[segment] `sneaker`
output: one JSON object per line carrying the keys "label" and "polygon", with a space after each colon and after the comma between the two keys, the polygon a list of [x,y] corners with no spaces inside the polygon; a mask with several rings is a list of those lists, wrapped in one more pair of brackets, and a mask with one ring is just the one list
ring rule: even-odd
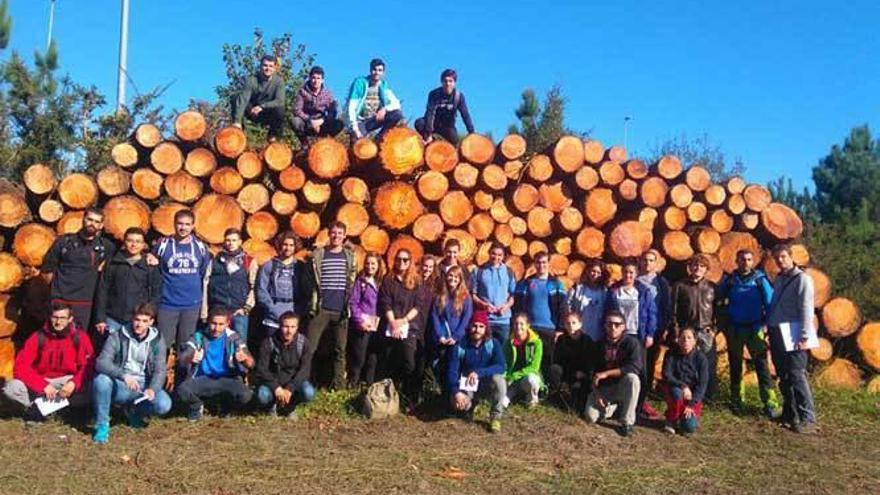
{"label": "sneaker", "polygon": [[492,433],[499,433],[501,430],[501,423],[500,419],[492,419],[490,422],[489,427],[489,431]]}
{"label": "sneaker", "polygon": [[634,425],[622,424],[616,428],[618,434],[623,437],[629,437],[633,436],[634,432]]}
{"label": "sneaker", "polygon": [[677,432],[676,431],[674,427],[671,423],[665,423],[665,424],[662,430],[665,433],[673,435]]}
{"label": "sneaker", "polygon": [[780,408],[767,405],[764,410],[765,414],[769,420],[776,420],[782,417],[782,412]]}
{"label": "sneaker", "polygon": [[135,408],[131,407],[126,407],[124,412],[125,412],[126,419],[128,424],[131,428],[138,429],[144,428],[146,424],[143,418],[137,412]]}
{"label": "sneaker", "polygon": [[278,416],[278,412],[277,403],[273,403],[269,410],[268,411],[268,415],[273,418],[277,418]]}
{"label": "sneaker", "polygon": [[300,418],[298,411],[295,409],[293,410],[287,414],[286,418],[288,421],[295,422],[299,420]]}
{"label": "sneaker", "polygon": [[197,408],[191,409],[188,415],[188,420],[191,422],[197,422],[201,420],[203,416],[204,410],[204,406],[202,405]]}
{"label": "sneaker", "polygon": [[526,403],[526,407],[529,409],[533,409],[537,406],[539,402],[537,398],[532,398]]}
{"label": "sneaker", "polygon": [[97,444],[108,444],[109,438],[110,428],[108,424],[100,424],[96,425],[92,436],[93,441]]}
{"label": "sneaker", "polygon": [[650,403],[646,402],[642,405],[640,413],[644,418],[651,419],[655,419],[659,417],[659,413],[652,407]]}
{"label": "sneaker", "polygon": [[793,427],[793,431],[799,434],[803,434],[812,435],[818,433],[818,428],[815,422],[806,422],[804,423],[799,423]]}

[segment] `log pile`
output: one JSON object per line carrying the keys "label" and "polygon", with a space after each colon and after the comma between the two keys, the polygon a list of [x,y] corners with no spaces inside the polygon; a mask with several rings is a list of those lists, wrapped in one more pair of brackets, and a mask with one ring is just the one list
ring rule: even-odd
{"label": "log pile", "polygon": [[[670,154],[651,164],[629,156],[625,148],[567,135],[541,153],[527,154],[523,137],[509,134],[497,144],[478,134],[467,135],[457,147],[439,140],[425,146],[416,132],[405,127],[394,128],[379,142],[364,138],[348,147],[329,137],[314,141],[306,151],[293,149],[285,142],[274,142],[260,150],[249,149],[245,133],[237,128],[207,129],[205,119],[194,110],[179,114],[170,137],[151,124],[139,125],[129,141],[116,144],[107,158],[109,164],[93,177],[79,172],[59,178],[44,164],[33,164],[24,175],[23,186],[7,184],[0,188],[0,227],[7,242],[0,261],[0,345],[14,332],[21,295],[30,283],[27,267],[38,267],[56,235],[78,231],[85,207],[103,208],[107,233],[119,240],[130,225],[146,229],[152,237],[173,233],[173,213],[188,207],[196,212],[195,234],[216,248],[228,227],[241,228],[245,234],[245,249],[263,263],[275,254],[270,240],[280,231],[291,229],[310,247],[327,243],[327,224],[335,219],[345,223],[360,260],[368,250],[390,257],[405,246],[418,258],[425,252],[438,252],[446,238],[461,241],[461,258],[472,265],[487,262],[490,243],[499,242],[510,251],[508,263],[519,278],[530,274],[533,255],[545,250],[551,254],[551,270],[570,286],[578,280],[589,257],[610,261],[610,273],[619,277],[621,261],[655,248],[663,254],[667,277],[674,280],[683,275],[683,262],[696,253],[706,254],[713,263],[708,277],[715,282],[734,269],[737,250],[750,247],[772,278],[778,271],[767,251],[776,242],[797,240],[804,227],[794,210],[774,201],[768,189],[736,177],[717,183],[700,164],[685,164]],[[822,364],[823,382],[858,387],[862,371],[880,372],[880,323],[864,323],[857,307],[849,300],[831,297],[830,279],[816,267],[808,268],[815,283],[817,318],[824,341],[811,355]],[[811,264],[807,247],[798,246],[794,257],[803,266]]]}

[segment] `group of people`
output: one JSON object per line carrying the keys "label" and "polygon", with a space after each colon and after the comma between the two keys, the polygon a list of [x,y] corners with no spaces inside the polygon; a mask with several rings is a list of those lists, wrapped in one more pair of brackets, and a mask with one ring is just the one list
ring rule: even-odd
{"label": "group of people", "polygon": [[405,407],[412,409],[437,388],[452,413],[472,417],[476,401],[484,397],[491,403],[489,429],[500,431],[501,417],[512,400],[531,406],[552,395],[594,423],[617,413],[621,435],[630,436],[638,416],[660,419],[645,397],[651,389],[660,343],[668,345],[657,390],[666,401],[665,431],[689,434],[696,430],[703,405],[717,396],[715,334],[722,327],[728,338],[733,409],[743,410],[742,357],[745,346],[756,368],[766,414],[775,419],[780,413],[766,359],[768,343],[783,395],[782,422],[797,432],[811,433],[817,425],[807,373],[807,348],[814,337],[812,279],[793,263],[789,246],[777,245],[772,252],[780,271],[773,283],[755,265],[755,252],[737,252],[737,269],[716,286],[705,278],[709,262],[702,254],[687,262],[687,277],[672,285],[657,271],[659,253],[650,250],[639,260],[624,260],[621,279],[612,285],[603,261],[588,260],[581,280],[568,289],[550,271],[548,253],[534,255],[534,273],[520,281],[505,263],[505,246],[492,244],[488,262],[470,271],[459,260],[461,246],[454,238],[445,241],[442,258],[424,254],[419,260],[407,248],[393,252],[387,274],[380,254],[367,253],[360,268],[342,222],[331,223],[327,245],[315,247],[307,259],[299,260],[300,240],[289,231],[276,238],[277,256],[261,266],[242,250],[241,232],[227,229],[223,246],[215,255],[193,234],[194,214],[186,209],[174,215],[175,235],[157,239],[148,250],[143,230],[128,228],[120,249],[103,233],[103,213],[90,209],[79,232],[58,237],[46,256],[40,272],[51,285],[51,311],[42,327],[28,337],[15,359],[14,379],[4,384],[3,397],[20,407],[27,421],[37,422],[51,412],[47,407],[92,403],[95,442],[108,442],[112,405],[120,405],[130,426],[143,426],[147,417],[169,413],[174,402],[195,422],[202,417],[205,400],[222,414],[247,406],[297,418],[296,406],[314,399],[321,378],[313,360],[326,333],[331,377],[323,382],[331,389],[358,388],[388,377],[398,383]]}
{"label": "group of people", "polygon": [[[335,136],[345,128],[354,139],[372,135],[379,137],[404,119],[401,103],[385,79],[385,62],[377,58],[370,61],[368,75],[357,77],[351,84],[344,111],[340,112],[339,105],[325,83],[325,73],[322,67],[314,66],[310,69],[307,80],[296,94],[290,119],[285,116],[285,82],[277,72],[277,59],[269,54],[260,60],[260,70],[251,77],[231,101],[233,124],[240,127],[244,118],[267,128],[269,139],[277,138],[282,132],[285,125],[289,125],[302,144],[310,137]],[[415,121],[414,126],[427,143],[437,135],[454,144],[459,141],[455,124],[456,115],[460,113],[468,132],[473,134],[474,128],[464,96],[456,87],[457,73],[452,69],[445,69],[440,76],[441,86],[429,92],[425,115]]]}

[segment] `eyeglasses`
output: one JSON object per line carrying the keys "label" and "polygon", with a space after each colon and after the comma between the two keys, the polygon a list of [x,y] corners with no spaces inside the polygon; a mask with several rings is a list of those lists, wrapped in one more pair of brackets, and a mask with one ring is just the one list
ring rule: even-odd
{"label": "eyeglasses", "polygon": [[606,326],[611,327],[617,327],[624,326],[625,324],[625,322],[612,321],[608,321],[607,323],[606,321]]}
{"label": "eyeglasses", "polygon": [[410,258],[397,258],[396,261],[399,262],[408,263],[411,261]]}

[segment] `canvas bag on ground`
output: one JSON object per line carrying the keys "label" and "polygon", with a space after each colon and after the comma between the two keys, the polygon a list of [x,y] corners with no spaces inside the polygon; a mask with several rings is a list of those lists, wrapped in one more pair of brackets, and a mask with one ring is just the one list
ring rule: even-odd
{"label": "canvas bag on ground", "polygon": [[391,379],[385,379],[374,383],[366,390],[363,400],[363,413],[370,419],[381,419],[399,414],[399,395]]}

